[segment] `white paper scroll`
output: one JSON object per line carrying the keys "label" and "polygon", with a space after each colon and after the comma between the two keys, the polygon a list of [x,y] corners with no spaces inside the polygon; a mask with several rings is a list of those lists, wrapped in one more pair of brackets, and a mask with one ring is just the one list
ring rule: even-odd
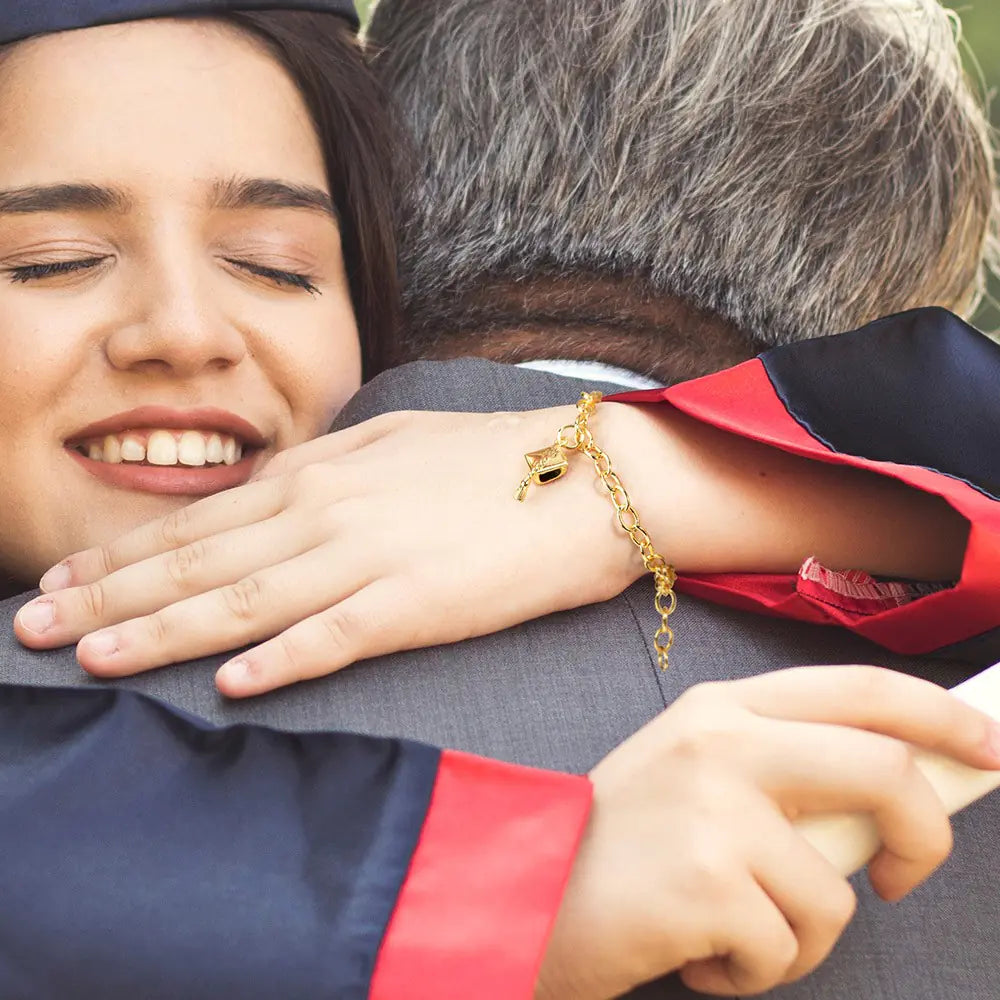
{"label": "white paper scroll", "polygon": [[[818,814],[801,818],[795,822],[796,829],[845,875],[851,874],[865,866],[880,848],[880,838],[870,814]],[[1000,771],[981,771],[940,755],[918,751],[916,755],[917,763],[952,815],[1000,786]],[[953,689],[953,693],[967,703],[1000,720],[1000,663],[975,676]]]}

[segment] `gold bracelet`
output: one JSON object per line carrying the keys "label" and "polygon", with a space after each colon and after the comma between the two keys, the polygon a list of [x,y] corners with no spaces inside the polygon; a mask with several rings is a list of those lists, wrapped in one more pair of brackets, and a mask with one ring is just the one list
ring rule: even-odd
{"label": "gold bracelet", "polygon": [[577,415],[574,423],[559,429],[554,444],[540,451],[529,453],[524,456],[530,471],[519,486],[514,498],[523,503],[532,484],[545,486],[563,477],[569,466],[566,451],[577,451],[591,458],[601,481],[609,492],[619,523],[639,550],[645,569],[653,575],[655,587],[655,607],[662,623],[653,637],[659,668],[666,671],[668,664],[668,654],[675,637],[668,621],[677,604],[674,588],[677,572],[656,551],[648,534],[641,526],[639,518],[619,477],[613,470],[610,457],[596,445],[588,423],[603,397],[601,392],[582,393],[577,405]]}

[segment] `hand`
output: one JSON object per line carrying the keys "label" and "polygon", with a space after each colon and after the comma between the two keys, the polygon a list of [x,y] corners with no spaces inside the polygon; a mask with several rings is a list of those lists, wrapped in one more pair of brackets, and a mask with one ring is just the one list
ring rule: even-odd
{"label": "hand", "polygon": [[[401,649],[449,642],[497,630],[549,612],[609,598],[639,576],[642,566],[585,459],[578,459],[563,483],[533,491],[525,505],[514,501],[516,485],[526,470],[522,454],[550,443],[558,427],[574,419],[574,406],[511,415],[394,413],[279,455],[258,481],[182,508],[107,545],[72,556],[42,583],[48,594],[22,609],[14,625],[20,641],[36,649],[76,643],[82,667],[101,677],[119,676],[261,642],[221,668],[217,684],[226,695],[241,697],[339,669],[357,660]],[[627,421],[630,409],[610,406],[603,426],[609,430],[617,410]]]}
{"label": "hand", "polygon": [[[290,450],[274,458],[255,483],[192,504],[108,544],[72,556],[42,579],[47,595],[22,608],[15,621],[16,636],[26,645],[40,650],[78,642],[78,660],[92,674],[111,678],[262,642],[221,667],[216,683],[225,695],[241,697],[338,670],[359,659],[486,634],[548,613],[606,599],[622,591],[643,572],[638,553],[617,524],[607,494],[586,457],[574,457],[569,474],[552,487],[533,488],[525,505],[514,502],[513,491],[526,470],[522,455],[551,443],[558,427],[573,422],[574,406],[515,414],[390,414]],[[610,455],[660,553],[686,572],[795,572],[810,553],[831,564],[930,580],[959,566],[968,524],[938,499],[885,479],[797,458],[697,423],[667,406],[602,405],[592,425],[599,443]]]}
{"label": "hand", "polygon": [[792,819],[809,812],[867,812],[873,814],[884,846],[868,867],[872,884],[883,898],[897,901],[927,877],[951,851],[951,829],[943,806],[914,763],[911,744],[945,753],[978,768],[1000,769],[997,724],[931,683],[871,667],[805,667],[743,680],[697,686],[594,769],[595,805],[545,959],[536,995],[539,1000],[604,1000],[677,969],[690,989],[716,995],[745,995],[764,991],[811,972],[829,953],[854,911],[855,899],[848,882],[793,828]]}

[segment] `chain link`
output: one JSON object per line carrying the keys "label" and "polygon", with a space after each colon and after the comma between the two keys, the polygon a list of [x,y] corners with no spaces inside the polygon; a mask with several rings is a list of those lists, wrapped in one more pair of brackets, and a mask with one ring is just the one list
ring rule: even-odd
{"label": "chain link", "polygon": [[[655,590],[654,604],[662,622],[653,638],[659,669],[668,669],[668,654],[675,637],[668,620],[676,608],[677,601],[675,592],[676,572],[656,551],[649,535],[642,526],[625,488],[618,475],[613,469],[610,457],[597,446],[588,423],[603,398],[602,392],[583,392],[578,402],[575,423],[560,428],[555,443],[543,453],[548,456],[554,451],[577,451],[590,458],[601,481],[609,493],[618,522],[638,549],[646,571],[653,575]],[[542,463],[541,459],[533,461],[528,456],[530,473],[519,485],[516,497],[522,503],[531,484],[540,482],[535,476],[537,469]]]}

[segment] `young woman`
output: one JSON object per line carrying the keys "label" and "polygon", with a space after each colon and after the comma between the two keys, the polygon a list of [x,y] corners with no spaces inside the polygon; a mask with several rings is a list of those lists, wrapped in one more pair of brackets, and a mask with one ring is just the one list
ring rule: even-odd
{"label": "young woman", "polygon": [[[643,565],[583,468],[521,506],[511,500],[525,453],[549,444],[557,428],[574,420],[571,406],[507,418],[440,416],[386,420],[289,452],[324,433],[338,409],[380,363],[395,317],[392,227],[392,123],[342,20],[308,12],[258,13],[203,19],[141,21],[33,38],[7,48],[0,67],[6,103],[0,151],[0,312],[5,318],[0,363],[12,375],[2,408],[4,483],[1,564],[16,588],[28,589],[51,567],[44,589],[92,581],[94,573],[153,555],[150,528],[120,541],[129,530],[173,511],[169,537],[200,546],[112,577],[106,592],[76,589],[31,604],[18,615],[18,636],[35,647],[66,644],[103,625],[131,622],[81,643],[80,662],[98,674],[119,674],[267,639],[296,626],[296,635],[224,670],[220,683],[229,695],[253,693],[401,646],[449,641],[616,594],[641,574]],[[809,555],[840,568],[901,577],[948,581],[959,575],[966,522],[939,499],[884,480],[801,461],[688,420],[673,408],[606,405],[593,418],[595,437],[612,458],[655,544],[681,572],[795,572]],[[329,657],[330,615],[378,624],[337,658]],[[299,643],[304,647],[293,665],[269,658]],[[234,494],[222,493],[263,475],[271,477]],[[525,579],[517,572],[530,556],[537,569]],[[187,512],[194,497],[221,494]]]}
{"label": "young woman", "polygon": [[[86,28],[60,7],[35,4],[0,14],[10,46],[0,54],[0,367],[6,374],[0,421],[0,559],[14,586],[29,587],[46,569],[49,595],[20,612],[18,634],[38,647],[69,641],[89,624],[132,620],[166,601],[185,628],[160,630],[172,658],[323,623],[322,616],[355,595],[389,608],[401,628],[346,652],[343,661],[406,641],[438,642],[614,593],[643,570],[588,473],[513,502],[525,453],[547,445],[573,408],[506,416],[393,418],[324,440],[332,416],[377,361],[393,312],[388,125],[341,20],[297,11],[135,21],[111,4],[106,26]],[[0,853],[4,855],[0,982],[4,996],[363,996],[528,996],[588,813],[589,783],[394,742],[335,734],[291,736],[250,729],[208,733],[164,708],[117,692],[0,690]],[[685,964],[690,984],[717,992],[764,988],[816,965],[847,918],[844,884],[819,856],[803,847],[788,886],[789,849],[768,860],[781,903],[760,891],[750,845],[792,837],[787,816],[812,806],[881,809],[886,840],[903,831],[919,858],[882,856],[879,888],[893,896],[910,889],[941,854],[943,810],[912,770],[897,768],[903,740],[937,746],[981,767],[995,763],[989,721],[908,677],[888,678],[873,709],[869,675],[849,672],[778,678],[737,689],[731,704],[686,702],[594,776],[599,802],[546,968],[555,982],[597,943],[606,948],[600,995]],[[968,522],[937,497],[861,471],[851,477],[739,439],[666,407],[606,406],[592,420],[658,547],[684,569],[794,571],[805,555],[886,574],[948,579],[958,574]],[[716,907],[675,936],[661,920],[643,920],[645,949],[609,946],[650,900],[691,901],[690,881],[669,871],[690,844],[670,842],[655,880],[637,868],[624,897],[607,883],[609,849],[637,859],[700,808],[696,797],[647,794],[655,775],[680,773],[690,745],[674,736],[711,727],[727,712],[739,756],[743,722],[769,757],[738,773],[747,845],[732,854],[748,904],[720,937]],[[845,762],[816,795],[785,743],[787,720],[827,722],[811,752]],[[160,652],[123,630],[79,653],[91,670],[110,674],[153,665]],[[224,682],[232,694],[250,693],[292,678],[257,668]],[[248,578],[268,600],[243,616],[231,598]],[[448,924],[463,947],[445,948],[425,935]],[[184,4],[135,3],[130,14],[176,12]],[[114,570],[106,590],[70,587]],[[515,576],[526,555],[545,572]],[[836,894],[838,919],[816,907]],[[761,722],[760,698],[776,713]]]}

